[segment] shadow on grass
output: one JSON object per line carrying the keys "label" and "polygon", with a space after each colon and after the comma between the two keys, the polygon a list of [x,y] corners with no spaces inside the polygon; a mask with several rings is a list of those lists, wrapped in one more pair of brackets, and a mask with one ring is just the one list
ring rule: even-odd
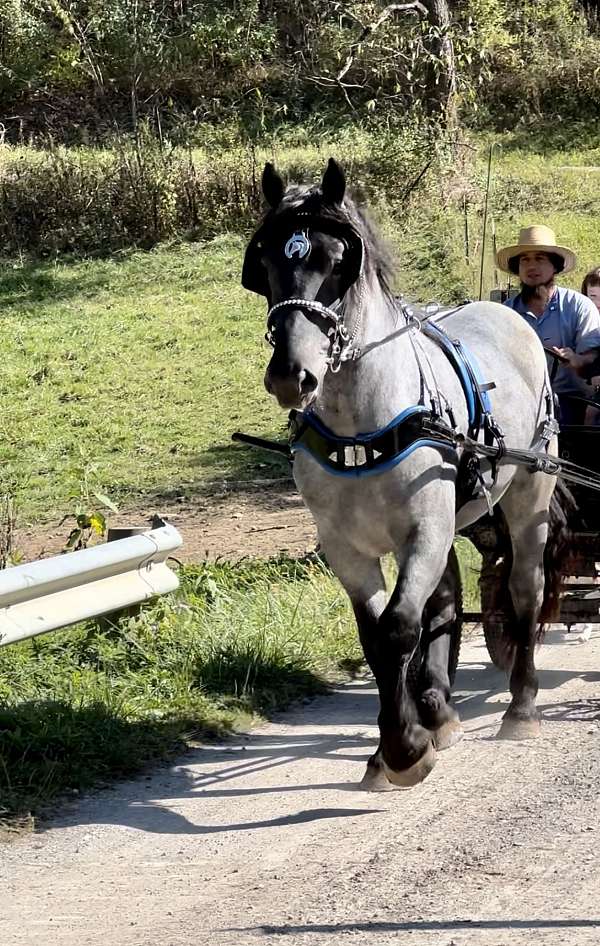
{"label": "shadow on grass", "polygon": [[[63,700],[39,700],[0,708],[0,818],[7,821],[28,812],[36,812],[62,794],[82,791],[112,780],[134,775],[150,762],[167,758],[184,748],[184,733],[202,723],[192,719],[131,721],[121,717],[99,702],[84,706],[75,706]],[[224,735],[228,727],[212,727],[214,734]]]}
{"label": "shadow on grass", "polygon": [[[227,442],[209,447],[196,456],[192,458],[189,465],[209,473],[213,470],[226,470],[236,479],[243,480],[249,477],[267,478],[275,476],[291,478],[291,464],[285,455],[260,447],[248,446],[230,441],[232,431],[227,433]],[[286,432],[283,426],[279,430],[255,433],[254,431],[243,431],[280,444],[286,444]]]}
{"label": "shadow on grass", "polygon": [[[109,288],[114,295],[115,289],[110,283],[110,276],[101,271],[94,276],[88,271],[83,282],[80,271],[69,273],[69,266],[80,266],[86,260],[61,254],[60,261],[61,278],[57,277],[53,260],[31,260],[15,266],[13,261],[5,258],[0,258],[0,297],[4,311],[47,303],[53,304],[79,297],[89,298]],[[133,247],[116,253],[106,254],[99,258],[112,258],[120,263],[125,263],[134,252],[138,252],[139,248]]]}
{"label": "shadow on grass", "polygon": [[[127,501],[150,508],[157,507],[166,502],[182,504],[212,497],[231,494],[240,497],[249,496],[257,506],[270,507],[274,500],[281,501],[282,494],[290,504],[301,506],[302,501],[295,487],[290,464],[283,456],[254,448],[224,444],[209,448],[193,460],[191,465],[202,469],[206,476],[196,481],[134,493],[127,493]],[[273,439],[282,439],[280,435],[272,434]]]}
{"label": "shadow on grass", "polygon": [[251,710],[266,713],[285,708],[293,700],[301,696],[321,694],[327,690],[324,682],[294,658],[287,658],[284,652],[256,658],[251,650],[246,654],[236,645],[222,647],[213,659],[203,660],[196,670],[197,684],[207,694],[220,700],[241,699]]}
{"label": "shadow on grass", "polygon": [[0,706],[0,824],[20,821],[24,815],[38,813],[63,797],[139,774],[148,764],[169,760],[186,749],[190,735],[223,738],[232,731],[237,718],[252,712],[267,713],[282,709],[296,698],[325,692],[327,686],[320,678],[291,658],[282,666],[281,657],[247,660],[232,651],[229,656],[224,652],[198,666],[192,688],[207,697],[205,711],[188,707],[159,718],[132,720],[98,701],[82,707],[64,700],[34,700],[11,706]]}

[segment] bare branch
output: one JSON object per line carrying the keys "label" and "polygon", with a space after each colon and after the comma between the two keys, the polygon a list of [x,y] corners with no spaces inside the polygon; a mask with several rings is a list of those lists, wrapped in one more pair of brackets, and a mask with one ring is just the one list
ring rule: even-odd
{"label": "bare branch", "polygon": [[426,164],[414,180],[410,183],[401,196],[400,203],[403,204],[410,194],[415,190],[434,162],[435,158],[431,158]]}
{"label": "bare branch", "polygon": [[418,0],[413,0],[411,2],[403,4],[391,4],[386,7],[375,22],[371,26],[364,27],[367,34],[376,30],[390,16],[395,13],[414,10],[425,15],[428,13],[426,6]]}
{"label": "bare branch", "polygon": [[311,82],[316,85],[325,88],[337,87],[345,89],[364,89],[366,85],[359,83],[345,83],[340,81],[335,78],[327,76],[307,76],[307,81]]}
{"label": "bare branch", "polygon": [[364,27],[357,40],[351,45],[349,54],[343,67],[336,77],[337,82],[340,82],[350,69],[353,63],[356,51],[365,40],[368,37],[373,33],[391,16],[396,13],[403,12],[417,12],[427,15],[427,8],[418,0],[412,0],[412,2],[400,4],[390,4],[385,8],[377,19],[371,24]]}

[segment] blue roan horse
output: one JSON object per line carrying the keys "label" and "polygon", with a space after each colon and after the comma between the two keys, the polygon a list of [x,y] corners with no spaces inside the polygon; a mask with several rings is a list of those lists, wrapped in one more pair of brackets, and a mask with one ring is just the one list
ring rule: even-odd
{"label": "blue roan horse", "polygon": [[[454,744],[462,734],[459,717],[450,703],[449,658],[454,611],[450,589],[456,563],[451,554],[454,534],[485,516],[490,506],[498,503],[513,546],[509,588],[513,606],[511,700],[499,734],[518,739],[539,733],[534,648],[537,624],[544,598],[544,556],[554,478],[542,472],[531,473],[509,462],[479,465],[461,446],[460,433],[483,442],[520,448],[555,448],[545,354],[535,334],[517,314],[496,304],[479,302],[459,307],[425,332],[392,294],[390,259],[365,216],[347,195],[343,170],[331,159],[319,186],[286,188],[272,165],[266,164],[262,189],[270,209],[246,250],[242,284],[268,299],[268,337],[274,348],[264,382],[283,408],[297,411],[292,442],[295,481],[316,522],[321,549],[352,600],[364,653],[378,685],[380,744],[368,764],[362,785],[372,790],[414,785],[426,777],[435,763],[436,750]],[[389,552],[396,556],[399,576],[390,597],[386,592],[380,559]]]}

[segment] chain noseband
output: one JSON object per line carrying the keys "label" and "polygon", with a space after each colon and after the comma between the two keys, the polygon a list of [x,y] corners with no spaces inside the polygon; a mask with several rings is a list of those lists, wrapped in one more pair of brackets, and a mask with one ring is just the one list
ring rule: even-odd
{"label": "chain noseband", "polygon": [[358,314],[351,332],[345,324],[343,316],[338,310],[341,304],[341,299],[332,306],[326,306],[318,301],[299,298],[290,298],[277,303],[268,310],[267,317],[267,331],[265,337],[266,341],[273,347],[275,346],[275,331],[271,326],[272,315],[283,308],[294,307],[314,312],[333,323],[327,333],[331,340],[330,352],[326,360],[332,373],[338,373],[343,362],[357,359],[360,355],[360,349],[354,346],[362,323],[364,290],[364,278],[362,273],[359,277],[359,299]]}

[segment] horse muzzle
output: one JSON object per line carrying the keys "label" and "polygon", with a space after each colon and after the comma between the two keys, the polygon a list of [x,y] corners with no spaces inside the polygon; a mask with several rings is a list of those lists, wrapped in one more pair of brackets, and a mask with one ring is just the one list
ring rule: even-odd
{"label": "horse muzzle", "polygon": [[271,364],[267,369],[264,381],[266,390],[275,397],[282,408],[289,410],[293,409],[302,410],[307,409],[317,396],[318,380],[311,372],[298,366],[290,366],[289,370],[283,371],[276,370]]}

